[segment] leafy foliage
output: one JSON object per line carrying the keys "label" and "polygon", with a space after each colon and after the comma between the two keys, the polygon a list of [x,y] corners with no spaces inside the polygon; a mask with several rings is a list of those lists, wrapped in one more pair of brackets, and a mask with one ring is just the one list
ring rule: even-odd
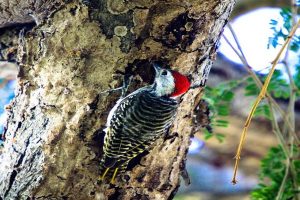
{"label": "leafy foliage", "polygon": [[[283,78],[282,71],[278,70],[275,70],[269,85],[268,88],[268,92],[270,92],[275,98],[288,99],[290,96],[289,89],[289,85],[286,80],[286,79]],[[265,76],[263,79],[265,80]]]}
{"label": "leafy foliage", "polygon": [[261,103],[257,108],[254,114],[254,117],[263,117],[267,119],[272,120],[271,113],[270,114],[270,109],[269,105],[265,103]]}
{"label": "leafy foliage", "polygon": [[[296,169],[295,173],[297,177],[293,179],[291,173],[288,174],[286,182],[285,182],[281,198],[283,200],[293,199],[296,193],[299,193],[300,191],[295,191],[293,185],[300,185],[300,160],[291,159],[291,167],[287,165],[286,159],[287,159],[281,147],[272,147],[268,154],[261,162],[260,182],[257,188],[251,192],[251,198],[254,200],[272,200],[276,198],[282,184],[286,171],[292,169],[287,169],[287,167]],[[284,22],[281,26],[276,20],[271,20],[271,28],[274,32],[273,36],[269,39],[268,47],[273,46],[274,48],[281,44],[279,41],[287,39],[288,34],[292,27],[292,14],[290,9],[282,9],[280,14]],[[285,99],[289,99],[290,97],[289,85],[282,75],[281,71],[276,70],[271,80],[268,90],[269,93],[276,98]],[[300,58],[295,66],[296,72],[293,77],[297,88],[296,95],[298,98],[300,94],[299,90],[300,86]],[[299,54],[300,44],[300,35],[295,35],[290,43],[289,50]],[[269,119],[272,120],[269,116],[270,111],[267,104],[262,104],[256,111],[256,115],[263,115]],[[246,90],[249,95],[257,94],[257,90],[249,80],[250,83]],[[299,155],[299,147],[294,147],[294,154]],[[269,184],[265,184],[266,181]]]}
{"label": "leafy foliage", "polygon": [[257,86],[252,77],[248,77],[245,82],[245,88],[244,86],[245,92],[245,96],[257,96],[259,94],[260,90]]}
{"label": "leafy foliage", "polygon": [[[284,41],[288,36],[288,34],[290,31],[292,27],[292,16],[291,9],[287,8],[283,8],[280,13],[280,15],[282,19],[279,21],[283,21],[283,24],[279,23],[277,20],[273,19],[270,21],[271,28],[274,32],[272,37],[269,38],[268,47],[272,46],[274,48],[280,45],[280,41]],[[290,51],[294,52],[299,54],[300,44],[300,34],[296,34],[293,38],[290,44]],[[300,87],[300,57],[298,57],[299,59],[296,65],[295,66],[296,72],[294,75],[294,81],[298,89],[297,94],[298,98],[300,95],[300,91],[299,93]],[[299,0],[297,0],[295,5],[299,6],[300,2]]]}
{"label": "leafy foliage", "polygon": [[[209,104],[209,108],[211,113],[211,124],[212,128],[217,127],[228,127],[229,123],[226,118],[230,113],[230,107],[231,103],[234,98],[234,89],[243,84],[245,92],[245,96],[256,96],[259,94],[260,90],[252,77],[247,77],[249,78],[231,81],[222,83],[215,87],[206,87],[205,92],[203,98]],[[288,99],[290,94],[289,91],[289,85],[286,80],[283,76],[281,70],[275,70],[274,74],[270,82],[268,89],[269,93],[276,98],[284,99]],[[272,120],[271,114],[269,105],[265,103],[261,103],[256,110],[254,117],[262,117],[269,120]],[[223,141],[225,135],[221,133],[210,134],[208,130],[204,130],[204,138],[207,139],[213,138],[215,136],[219,141]],[[262,75],[258,74],[258,77],[262,80],[260,81],[265,81],[267,75]]]}
{"label": "leafy foliage", "polygon": [[[252,200],[271,200],[276,199],[279,192],[281,192],[281,200],[289,200],[294,198],[300,191],[296,191],[300,183],[300,160],[295,158],[298,157],[300,153],[299,146],[295,146],[294,151],[295,159],[291,157],[290,160],[290,164],[287,164],[287,159],[281,147],[281,146],[270,148],[268,155],[261,161],[260,178],[260,182],[257,187],[257,188],[252,191],[251,196]],[[206,100],[210,103],[213,114],[213,126],[226,127],[229,123],[222,118],[225,117],[230,113],[230,102],[234,96],[233,89],[240,85],[243,85],[245,90],[245,96],[256,96],[260,94],[260,90],[252,76],[245,79],[232,82],[235,84],[222,84],[213,89],[209,87],[205,94]],[[272,47],[274,48],[283,43],[287,38],[289,33],[293,26],[291,9],[283,8],[280,13],[283,23],[281,23],[274,19],[270,21],[271,28],[274,32],[273,36],[269,38],[268,48]],[[288,100],[291,95],[290,85],[280,70],[275,70],[269,85],[268,88],[268,92],[274,99]],[[263,117],[269,120],[274,120],[269,105],[267,101],[262,101],[255,111],[254,116],[257,117]],[[293,76],[294,82],[296,86],[296,97],[300,98],[300,58],[298,55],[298,64],[289,67],[295,67],[295,72]],[[292,39],[288,51],[300,54],[300,36],[298,32]],[[263,83],[266,79],[267,75],[257,74],[258,77]],[[206,131],[204,133],[206,139],[214,137]],[[298,0],[296,5],[300,5],[300,1]],[[285,183],[282,182],[286,176]],[[223,134],[219,134],[219,136],[224,136]],[[288,170],[289,174],[285,174]]]}
{"label": "leafy foliage", "polygon": [[[212,128],[217,127],[228,127],[229,122],[226,119],[226,115],[227,117],[230,113],[230,106],[232,101],[234,97],[234,94],[232,90],[237,87],[240,83],[241,82],[237,81],[234,80],[229,82],[220,84],[218,86],[214,87],[206,87],[205,92],[203,98],[209,104],[211,123]],[[208,130],[204,130],[204,138],[207,139],[214,137],[221,142],[225,139],[225,135],[221,133],[210,134]]]}
{"label": "leafy foliage", "polygon": [[[281,186],[283,186],[281,200],[285,200],[294,199],[295,195],[300,192],[300,191],[295,191],[295,186],[300,185],[300,160],[298,159],[290,158],[290,166],[286,161],[287,159],[281,147],[280,146],[271,148],[267,156],[261,161],[260,182],[257,188],[251,192],[251,198],[254,200],[271,200],[276,199]],[[292,14],[290,10],[285,8],[281,10],[280,14],[283,20],[283,24],[281,25],[275,20],[271,20],[271,28],[274,32],[273,36],[269,39],[268,47],[273,46],[274,48],[280,44],[279,40],[285,40],[292,27]],[[290,98],[289,84],[282,78],[281,72],[277,70],[274,74],[268,89],[269,93],[276,98],[286,99]],[[297,88],[296,97],[300,97],[299,87],[300,89],[300,58],[295,66],[296,72],[293,77]],[[300,35],[295,35],[292,40],[289,47],[289,51],[296,52],[299,56],[300,42]],[[293,146],[294,155],[299,156],[299,147]],[[269,112],[264,108],[260,108],[257,112],[262,112],[263,109],[265,113]],[[287,170],[289,170],[284,185],[282,185]],[[290,174],[293,169],[295,170],[294,175]],[[297,1],[298,6],[300,1]],[[265,184],[266,180],[268,184]]]}
{"label": "leafy foliage", "polygon": [[[252,191],[251,195],[251,199],[256,200],[272,200],[276,198],[278,192],[285,174],[286,168],[286,158],[281,147],[272,147],[266,157],[261,161],[260,176],[260,182],[255,190]],[[294,195],[297,191],[293,191],[293,180],[291,176],[288,176],[286,182],[284,186],[284,190],[283,195],[281,200],[286,200],[293,199]],[[300,184],[300,160],[295,160],[291,163],[296,170],[296,174],[298,175],[298,184]],[[297,148],[294,148],[295,154],[299,153]],[[265,179],[268,179],[269,184],[264,184]]]}
{"label": "leafy foliage", "polygon": [[[289,85],[284,77],[281,70],[275,70],[269,85],[268,88],[268,92],[273,96],[276,98],[284,99],[288,99],[290,96],[289,89]],[[252,77],[249,77],[245,82],[246,86],[245,87],[245,96],[256,96],[259,94],[260,90],[257,86]],[[265,75],[259,75],[262,81],[266,81],[265,80],[267,76]]]}
{"label": "leafy foliage", "polygon": [[[226,118],[230,113],[230,106],[232,101],[234,97],[234,89],[243,84],[245,92],[245,96],[256,96],[259,94],[260,90],[251,76],[245,79],[235,80],[228,82],[222,83],[215,87],[207,87],[204,94],[203,99],[208,102],[211,115],[211,124],[212,128],[217,127],[228,127],[229,123]],[[276,98],[283,99],[288,99],[290,94],[289,91],[289,85],[286,80],[283,76],[281,70],[275,70],[274,74],[269,85],[268,90],[269,93]],[[258,106],[254,115],[256,117],[262,117],[269,120],[273,120],[272,119],[269,106],[265,101]],[[204,138],[209,139],[215,136],[219,141],[223,141],[224,137],[224,134],[218,133],[212,135],[208,130],[204,130]],[[267,75],[262,75],[258,74],[258,77],[262,80],[260,81],[265,81]]]}
{"label": "leafy foliage", "polygon": [[[274,32],[273,36],[269,38],[268,47],[269,49],[271,45],[274,48],[281,44],[281,41],[283,41],[288,37],[288,33],[289,33],[292,27],[292,16],[291,9],[289,8],[282,8],[280,15],[282,19],[280,21],[284,22],[282,23],[284,24],[279,23],[279,21],[272,19],[270,23],[271,27],[271,28]],[[290,50],[297,52],[299,49],[300,39],[300,35],[295,35],[292,40],[290,46]]]}

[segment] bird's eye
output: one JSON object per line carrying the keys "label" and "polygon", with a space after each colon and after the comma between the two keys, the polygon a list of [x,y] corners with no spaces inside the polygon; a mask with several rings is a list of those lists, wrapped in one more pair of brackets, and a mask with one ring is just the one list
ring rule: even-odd
{"label": "bird's eye", "polygon": [[167,75],[167,71],[166,70],[162,71],[161,75],[162,74],[163,75]]}

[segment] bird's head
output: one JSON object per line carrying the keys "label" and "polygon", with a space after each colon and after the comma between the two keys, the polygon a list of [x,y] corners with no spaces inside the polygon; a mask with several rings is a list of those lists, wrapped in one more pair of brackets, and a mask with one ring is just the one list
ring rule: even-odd
{"label": "bird's head", "polygon": [[154,85],[155,93],[159,96],[164,96],[175,97],[185,93],[189,88],[190,87],[190,83],[187,77],[183,75],[176,71],[164,69],[156,65],[154,65],[155,72],[155,76]]}

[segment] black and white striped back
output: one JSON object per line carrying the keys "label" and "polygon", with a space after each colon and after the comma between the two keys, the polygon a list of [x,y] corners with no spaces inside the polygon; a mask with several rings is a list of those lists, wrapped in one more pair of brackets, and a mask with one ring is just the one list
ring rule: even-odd
{"label": "black and white striped back", "polygon": [[167,97],[160,97],[147,88],[143,88],[126,97],[119,102],[113,110],[109,121],[104,143],[104,158],[101,163],[106,167],[117,167],[128,161],[140,153],[149,148],[149,147],[154,141],[165,133],[172,123],[174,119],[178,105],[177,100]]}

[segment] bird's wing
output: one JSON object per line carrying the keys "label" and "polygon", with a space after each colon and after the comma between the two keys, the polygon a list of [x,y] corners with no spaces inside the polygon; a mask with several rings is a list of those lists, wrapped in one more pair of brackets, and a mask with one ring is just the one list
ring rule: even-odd
{"label": "bird's wing", "polygon": [[[104,140],[104,148],[103,146],[104,154],[104,166],[109,167],[114,166],[118,160],[125,156],[130,149],[135,147],[136,143],[135,141],[132,141],[132,138],[126,137],[126,131],[129,127],[125,124],[129,123],[126,121],[129,116],[131,112],[139,102],[139,97],[143,92],[135,92],[120,100],[117,103],[111,111],[110,111],[107,124],[106,133]],[[142,128],[139,124],[134,127],[138,130]]]}

